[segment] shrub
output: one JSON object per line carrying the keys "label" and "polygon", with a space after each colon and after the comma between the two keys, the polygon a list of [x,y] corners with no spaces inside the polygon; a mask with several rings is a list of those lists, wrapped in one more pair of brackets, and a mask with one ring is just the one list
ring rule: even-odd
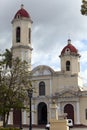
{"label": "shrub", "polygon": [[18,128],[9,127],[3,128],[1,127],[0,130],[21,130]]}

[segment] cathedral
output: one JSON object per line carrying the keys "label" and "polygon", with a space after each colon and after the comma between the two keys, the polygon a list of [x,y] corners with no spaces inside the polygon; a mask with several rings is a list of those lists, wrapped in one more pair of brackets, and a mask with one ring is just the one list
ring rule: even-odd
{"label": "cathedral", "polygon": [[[80,75],[80,57],[81,57],[77,49],[72,43],[70,39],[68,39],[67,43],[61,51],[60,49],[60,62],[61,66],[60,71],[57,71],[53,70],[50,66],[44,65],[40,65],[32,69],[31,61],[32,55],[32,50],[34,51],[32,47],[31,36],[32,24],[33,22],[29,14],[24,8],[22,4],[21,7],[15,14],[12,21],[12,48],[13,58],[19,57],[22,61],[25,60],[28,62],[30,71],[32,72],[32,81],[35,81],[35,84],[33,85],[34,89],[35,87],[36,93],[33,93],[32,102],[32,124],[37,126],[38,125],[43,125],[47,124],[50,120],[51,116],[50,110],[50,106],[54,100],[58,107],[58,114],[59,118],[66,113],[66,117],[71,120],[72,118],[73,124],[77,125],[84,124],[82,125],[87,125],[87,102],[86,104],[87,98],[87,90],[83,85],[82,79]],[[18,112],[13,110],[10,113],[8,124],[12,124],[17,125],[20,121]],[[29,125],[29,119],[28,112],[24,110],[22,110],[22,125]]]}

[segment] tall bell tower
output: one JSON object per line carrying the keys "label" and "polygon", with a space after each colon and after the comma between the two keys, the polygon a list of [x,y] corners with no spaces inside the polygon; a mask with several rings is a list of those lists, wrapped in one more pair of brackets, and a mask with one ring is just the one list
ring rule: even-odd
{"label": "tall bell tower", "polygon": [[17,11],[17,12],[14,17],[12,21],[12,51],[13,57],[14,59],[18,57],[20,59],[23,61],[27,61],[29,65],[30,71],[31,69],[31,56],[32,52],[31,37],[31,29],[32,23],[33,23],[29,14],[26,10],[25,10],[23,5],[21,5],[21,9]]}
{"label": "tall bell tower", "polygon": [[68,44],[62,49],[60,57],[61,61],[61,71],[62,71],[68,74],[79,74],[80,72],[80,54],[79,54],[77,49],[71,44],[71,40],[69,38],[68,40]]}

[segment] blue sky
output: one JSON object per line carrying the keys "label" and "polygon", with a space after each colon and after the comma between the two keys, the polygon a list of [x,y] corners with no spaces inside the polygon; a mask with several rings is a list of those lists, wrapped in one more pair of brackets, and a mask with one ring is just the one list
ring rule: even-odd
{"label": "blue sky", "polygon": [[0,5],[0,52],[2,52],[7,48],[11,48],[12,42],[12,27],[11,22],[15,14],[20,8],[21,4],[24,4],[24,8],[28,11],[33,21],[32,30],[32,45],[33,49],[32,58],[32,63],[33,67],[34,67],[41,64],[50,66],[54,69],[56,70],[60,70],[60,61],[59,56],[63,47],[67,45],[67,41],[69,37],[70,38],[72,42],[73,45],[78,49],[80,54],[81,54],[81,73],[84,80],[84,83],[87,83],[87,16],[82,16],[80,12],[81,6],[81,0],[55,0],[7,0],[6,1],[2,0],[1,0]]}

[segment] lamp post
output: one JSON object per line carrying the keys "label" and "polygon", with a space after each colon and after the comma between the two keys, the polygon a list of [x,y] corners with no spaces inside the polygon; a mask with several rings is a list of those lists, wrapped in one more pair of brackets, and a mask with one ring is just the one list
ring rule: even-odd
{"label": "lamp post", "polygon": [[30,121],[29,124],[30,122],[29,129],[30,130],[32,130],[32,112],[31,105],[31,101],[33,90],[32,89],[28,89],[27,91],[28,93],[29,101],[30,109],[30,113],[29,118],[30,116]]}
{"label": "lamp post", "polygon": [[20,107],[20,130],[22,130],[22,111]]}
{"label": "lamp post", "polygon": [[1,81],[1,76],[2,68],[0,64],[0,66],[0,83]]}
{"label": "lamp post", "polygon": [[2,67],[0,63],[0,86],[1,88],[2,76]]}

